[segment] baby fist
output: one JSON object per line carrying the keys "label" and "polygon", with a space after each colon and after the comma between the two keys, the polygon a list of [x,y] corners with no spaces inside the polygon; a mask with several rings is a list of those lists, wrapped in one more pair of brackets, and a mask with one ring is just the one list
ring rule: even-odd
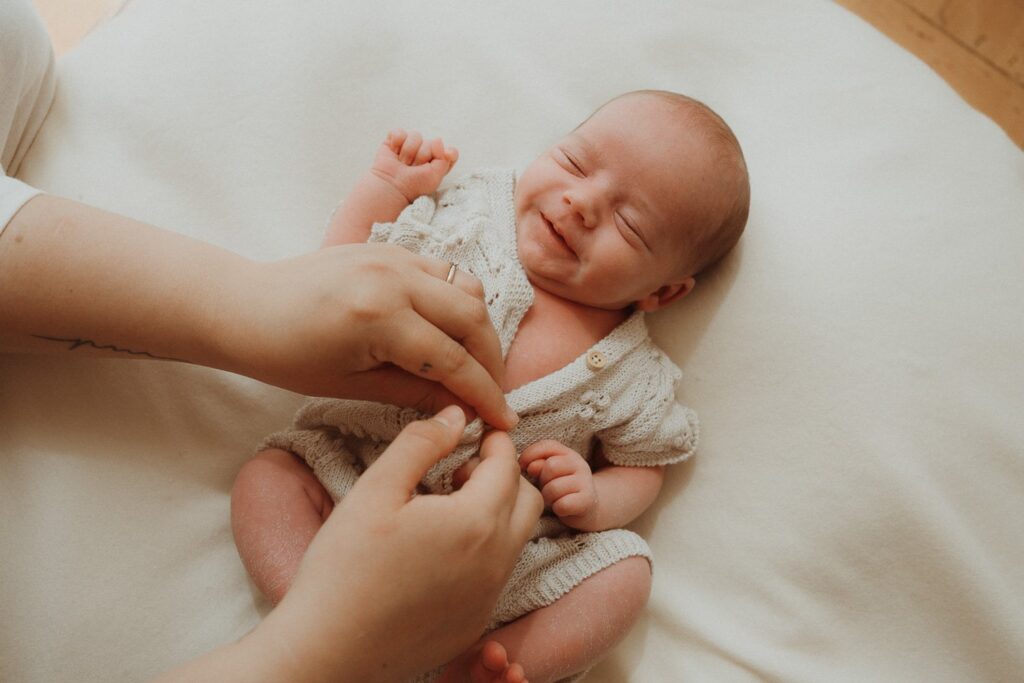
{"label": "baby fist", "polygon": [[392,184],[410,202],[422,195],[434,193],[458,159],[458,151],[454,148],[446,148],[440,137],[426,142],[418,131],[407,132],[401,129],[390,131],[387,138],[379,148],[372,169],[375,174]]}
{"label": "baby fist", "polygon": [[580,454],[555,440],[543,440],[535,443],[525,449],[520,457],[520,466],[537,484],[541,491],[545,504],[565,525],[580,529],[595,512],[597,505],[597,493],[590,466]]}

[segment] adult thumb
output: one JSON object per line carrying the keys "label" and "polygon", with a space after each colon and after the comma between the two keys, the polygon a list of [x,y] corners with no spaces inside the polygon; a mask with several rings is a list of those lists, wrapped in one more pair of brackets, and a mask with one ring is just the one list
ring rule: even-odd
{"label": "adult thumb", "polygon": [[372,485],[378,494],[393,495],[393,501],[400,505],[408,501],[414,494],[419,483],[430,468],[454,450],[465,427],[465,416],[461,407],[453,405],[443,409],[432,418],[411,423],[404,428],[391,444],[367,470],[360,479],[367,480],[363,486]]}

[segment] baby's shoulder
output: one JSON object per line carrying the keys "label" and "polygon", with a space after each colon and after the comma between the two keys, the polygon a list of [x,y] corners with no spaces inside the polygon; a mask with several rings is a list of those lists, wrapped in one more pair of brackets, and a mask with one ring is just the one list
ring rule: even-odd
{"label": "baby's shoulder", "polygon": [[514,212],[512,205],[514,174],[510,169],[482,169],[457,178],[439,189],[434,197],[436,209],[432,218],[432,224],[439,230],[463,240],[479,242],[481,247],[487,249],[497,248],[499,244],[505,248],[509,237],[504,234],[514,230]]}
{"label": "baby's shoulder", "polygon": [[511,194],[514,189],[514,181],[515,175],[512,169],[494,167],[479,169],[445,182],[436,194],[438,205],[442,207],[457,207],[467,203],[478,202],[482,206],[486,206],[493,198]]}

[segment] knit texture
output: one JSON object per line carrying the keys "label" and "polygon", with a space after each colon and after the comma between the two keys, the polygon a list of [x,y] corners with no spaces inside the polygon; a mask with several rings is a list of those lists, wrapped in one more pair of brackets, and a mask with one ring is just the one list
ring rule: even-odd
{"label": "knit texture", "polygon": [[[512,391],[506,398],[521,420],[510,436],[518,452],[541,439],[555,439],[589,459],[598,441],[607,461],[622,466],[658,466],[680,462],[694,453],[698,437],[696,413],[675,401],[675,384],[682,372],[650,339],[642,312],[636,312],[569,365]],[[533,301],[533,290],[517,258],[513,202],[514,176],[510,170],[493,170],[470,174],[433,197],[419,197],[393,223],[375,224],[369,241],[388,242],[453,263],[482,280],[489,314],[506,355],[521,321]],[[269,436],[260,447],[278,447],[303,457],[334,499],[338,501],[408,423],[427,416],[415,410],[371,402],[315,398],[298,411],[289,430]],[[493,613],[488,631],[557,600],[586,578],[623,559],[636,556],[652,558],[645,540],[625,529],[582,534],[564,526],[553,516],[544,516],[521,555]],[[451,493],[453,473],[478,451],[484,429],[478,418],[468,425],[455,451],[431,469],[423,479],[421,489],[430,493]],[[604,365],[597,370],[587,363],[587,354],[596,351],[603,355]]]}

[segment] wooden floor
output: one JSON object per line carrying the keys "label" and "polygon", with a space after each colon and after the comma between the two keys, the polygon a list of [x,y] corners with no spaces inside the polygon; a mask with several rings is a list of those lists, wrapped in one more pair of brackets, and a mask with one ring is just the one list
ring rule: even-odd
{"label": "wooden floor", "polygon": [[[955,89],[967,102],[987,115],[1003,128],[1018,146],[1024,148],[1024,0],[836,0],[839,4],[860,16],[897,43],[927,63]],[[124,0],[34,0],[51,32],[58,55],[73,47],[91,27],[117,9]]]}
{"label": "wooden floor", "polygon": [[923,60],[941,76],[970,104],[986,114],[1002,127],[1019,147],[1024,148],[1024,0],[836,0],[839,4],[859,15],[893,40]]}

